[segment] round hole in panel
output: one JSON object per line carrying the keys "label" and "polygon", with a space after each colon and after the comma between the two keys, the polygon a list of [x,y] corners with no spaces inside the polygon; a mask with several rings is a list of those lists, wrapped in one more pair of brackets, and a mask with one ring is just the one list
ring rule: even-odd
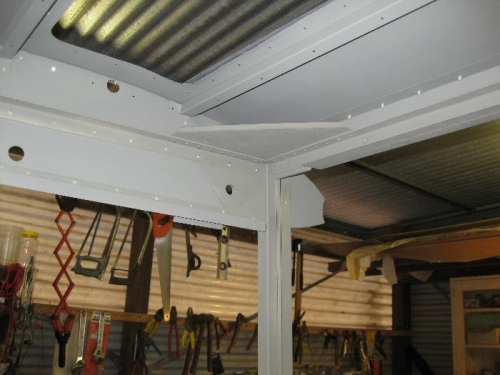
{"label": "round hole in panel", "polygon": [[117,82],[113,80],[109,80],[107,83],[107,88],[111,93],[115,93],[119,91],[120,87],[118,83]]}
{"label": "round hole in panel", "polygon": [[226,185],[225,190],[228,195],[232,195],[234,190],[234,188],[231,184],[227,184],[229,185]]}
{"label": "round hole in panel", "polygon": [[16,162],[20,161],[24,158],[25,154],[23,149],[21,147],[17,146],[13,146],[9,148],[8,153],[10,159]]}

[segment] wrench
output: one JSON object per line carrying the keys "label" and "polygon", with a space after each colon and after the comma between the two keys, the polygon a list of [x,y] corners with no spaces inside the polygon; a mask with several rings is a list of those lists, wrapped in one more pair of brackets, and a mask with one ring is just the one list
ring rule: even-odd
{"label": "wrench", "polygon": [[81,373],[81,369],[86,365],[83,358],[85,336],[86,320],[87,314],[85,310],[80,311],[79,328],[78,349],[77,358],[71,369],[71,375],[77,375]]}
{"label": "wrench", "polygon": [[105,321],[104,313],[99,313],[99,323],[98,328],[97,345],[95,350],[93,354],[94,359],[97,364],[101,364],[104,362],[105,356],[104,358],[103,347],[104,325],[104,319]]}

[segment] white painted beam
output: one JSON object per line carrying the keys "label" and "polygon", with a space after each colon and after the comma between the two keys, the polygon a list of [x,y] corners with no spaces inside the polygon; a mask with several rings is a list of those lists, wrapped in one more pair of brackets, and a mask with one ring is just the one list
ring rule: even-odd
{"label": "white painted beam", "polygon": [[266,232],[259,232],[258,272],[258,288],[259,336],[258,355],[259,361],[258,368],[260,374],[290,375],[293,370],[292,354],[293,350],[292,321],[292,292],[290,275],[291,265],[291,239],[290,216],[291,185],[289,180],[277,180],[273,174],[269,172],[267,186],[267,219],[268,227]]}

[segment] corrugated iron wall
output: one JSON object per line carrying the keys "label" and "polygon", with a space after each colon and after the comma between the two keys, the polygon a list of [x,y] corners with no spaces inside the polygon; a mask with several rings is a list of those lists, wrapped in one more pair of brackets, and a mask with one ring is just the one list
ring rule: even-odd
{"label": "corrugated iron wall", "polygon": [[[453,375],[453,362],[451,328],[451,309],[449,301],[449,283],[439,283],[435,285],[431,284],[412,285],[411,290],[411,320],[413,336],[412,339],[412,344],[419,352],[436,374],[443,375]],[[420,372],[413,366],[413,374],[420,374]]]}
{"label": "corrugated iron wall", "polygon": [[[215,236],[200,234],[191,240],[193,251],[201,257],[203,263],[201,269],[193,272],[186,278],[186,256],[184,232],[174,228],[172,270],[172,303],[177,306],[180,316],[184,316],[187,307],[192,306],[195,313],[211,313],[227,321],[234,320],[239,312],[247,316],[257,311],[257,245],[231,240],[230,245],[230,258],[232,266],[229,270],[229,277],[227,281],[216,280],[217,241]],[[391,329],[391,287],[378,277],[365,282],[355,282],[348,279],[347,274],[340,274],[309,291],[303,295],[303,308],[306,312],[304,318],[310,327],[376,327],[383,329]],[[58,301],[52,283],[58,271],[58,264],[52,252],[61,238],[54,221],[60,209],[52,195],[4,186],[0,186],[0,224],[11,224],[40,232],[39,249],[36,261],[38,271],[34,295],[34,302],[55,305]],[[125,287],[108,284],[110,267],[116,253],[115,248],[108,270],[102,281],[69,272],[76,285],[68,301],[74,312],[83,307],[96,310],[123,311],[125,299]],[[76,252],[79,248],[96,213],[77,208],[72,214],[77,222],[70,236],[71,244]],[[256,367],[256,347],[252,350],[254,358],[244,349],[251,333],[246,331],[242,334],[241,341],[227,360],[230,366]],[[304,266],[305,286],[327,275],[327,259],[305,255]],[[161,305],[157,267],[154,261],[150,296],[149,313],[154,313]],[[96,249],[102,249],[106,241],[105,229],[109,232],[113,219],[111,215],[105,214],[102,225],[103,232],[96,240]],[[129,219],[122,219],[117,238],[122,239]],[[54,338],[49,323],[48,334],[44,334],[43,347]],[[313,363],[328,361],[332,358],[320,355],[312,359]],[[128,262],[126,249],[120,262],[124,267]],[[317,346],[322,347],[321,334],[316,334]],[[43,348],[34,346],[33,352],[40,354]],[[114,333],[120,324],[113,322]],[[46,354],[50,349],[44,349]]]}

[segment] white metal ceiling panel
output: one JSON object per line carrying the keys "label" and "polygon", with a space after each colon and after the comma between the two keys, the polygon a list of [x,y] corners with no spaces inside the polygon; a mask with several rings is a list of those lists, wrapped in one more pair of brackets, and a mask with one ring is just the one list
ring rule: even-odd
{"label": "white metal ceiling panel", "polygon": [[500,2],[495,0],[474,1],[458,0],[439,0],[374,31],[323,56],[207,112],[208,116],[224,124],[322,121],[326,120],[339,121],[346,119],[348,115],[354,116],[415,94],[420,90],[427,91],[461,75],[472,74],[475,66],[479,70],[484,70],[489,59],[492,66],[497,65],[500,52]]}
{"label": "white metal ceiling panel", "polygon": [[301,149],[322,140],[338,136],[352,129],[335,123],[306,123],[302,124],[286,123],[280,124],[238,125],[230,126],[188,127],[180,129],[174,136],[204,145],[210,145],[219,149],[242,154],[260,161],[270,161],[286,153]]}

